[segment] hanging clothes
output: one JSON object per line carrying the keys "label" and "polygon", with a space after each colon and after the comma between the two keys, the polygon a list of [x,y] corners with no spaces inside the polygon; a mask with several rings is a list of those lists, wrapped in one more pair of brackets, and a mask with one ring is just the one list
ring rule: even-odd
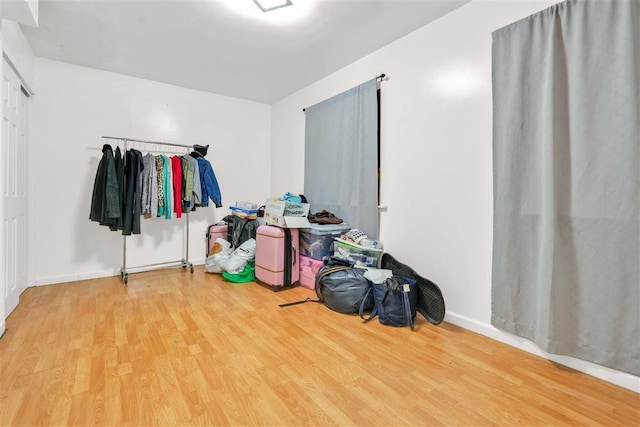
{"label": "hanging clothes", "polygon": [[182,172],[182,164],[181,160],[179,156],[172,156],[171,158],[173,179],[173,210],[176,215],[176,218],[181,218],[182,214],[182,183],[183,179]]}
{"label": "hanging clothes", "polygon": [[173,210],[173,195],[172,172],[172,168],[170,159],[165,155],[161,155],[164,163],[163,176],[164,180],[163,183],[164,205],[165,203],[164,215],[165,219],[171,219]]}
{"label": "hanging clothes", "polygon": [[124,173],[125,169],[124,164],[124,159],[121,151],[119,145],[116,149],[114,156],[115,160],[115,165],[118,187],[118,200],[119,208],[121,213],[116,220],[116,223],[110,227],[110,231],[122,231],[124,226],[123,217],[123,205],[125,196],[124,193]]}
{"label": "hanging clothes", "polygon": [[144,167],[142,175],[142,213],[144,218],[156,218],[158,209],[158,184],[156,164],[156,158],[153,154],[149,153],[143,156],[143,165]]}
{"label": "hanging clothes", "polygon": [[190,167],[193,171],[193,204],[192,211],[195,206],[201,206],[202,195],[200,174],[198,162],[197,162],[196,158],[191,155],[187,155],[183,157],[185,157],[189,163]]}
{"label": "hanging clothes", "polygon": [[195,151],[189,154],[197,160],[200,174],[201,192],[202,190],[201,206],[207,207],[210,199],[216,207],[222,207],[222,198],[218,183],[213,169],[209,161],[205,159],[201,153],[197,151]]}
{"label": "hanging clothes", "polygon": [[110,226],[115,226],[121,214],[118,181],[116,172],[115,161],[112,148],[109,144],[104,144],[102,151],[103,155],[99,164],[94,183],[90,213],[90,220],[98,222],[102,225]]}
{"label": "hanging clothes", "polygon": [[165,205],[164,198],[164,163],[163,159],[161,155],[155,157],[156,163],[157,187],[158,188],[157,192],[158,204],[157,212],[156,216],[159,217],[164,216]]}
{"label": "hanging clothes", "polygon": [[201,204],[204,207],[208,206],[209,197],[216,207],[222,207],[222,198],[218,183],[213,169],[209,161],[203,158],[197,158],[200,171],[202,197]]}
{"label": "hanging clothes", "polygon": [[124,220],[122,235],[140,234],[141,194],[141,182],[140,173],[143,168],[142,159],[142,155],[138,150],[132,149],[125,152],[125,184],[126,190],[124,206],[123,222]]}
{"label": "hanging clothes", "polygon": [[193,146],[201,149],[186,155],[176,155],[169,157],[165,155],[142,154],[139,150],[130,149],[122,154],[120,147],[116,147],[115,154],[110,144],[104,144],[102,148],[102,156],[97,169],[93,188],[89,219],[109,227],[113,231],[121,231],[123,235],[141,234],[141,217],[171,219],[174,213],[176,218],[181,218],[183,212],[190,212],[197,206],[208,206],[210,199],[217,208],[222,206],[221,194],[215,174],[211,165],[203,156],[209,146]]}
{"label": "hanging clothes", "polygon": [[193,178],[194,174],[192,169],[188,160],[184,155],[180,157],[182,168],[182,173],[183,177],[182,186],[182,200],[183,212],[188,212],[192,210],[193,206]]}

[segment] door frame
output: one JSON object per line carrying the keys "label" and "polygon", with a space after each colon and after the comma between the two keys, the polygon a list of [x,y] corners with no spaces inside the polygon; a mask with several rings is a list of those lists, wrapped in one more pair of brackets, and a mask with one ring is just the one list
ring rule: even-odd
{"label": "door frame", "polygon": [[[4,282],[4,273],[0,277],[0,288],[3,292],[0,292],[0,337],[2,337],[6,331],[5,312],[4,303],[5,305],[4,290],[6,285]],[[0,227],[0,271],[5,272],[5,255],[4,246],[5,238],[4,227]],[[0,199],[0,223],[4,223],[4,195]],[[0,30],[0,51],[2,51],[4,57],[4,47],[3,42],[2,33]],[[0,189],[4,188],[4,174],[0,172]],[[4,82],[4,67],[0,67],[0,82]],[[4,117],[4,102],[0,102],[0,117]],[[0,131],[0,146],[4,143],[3,138],[3,133]],[[0,151],[0,164],[3,164],[4,161],[1,148]]]}
{"label": "door frame", "polygon": [[[20,70],[8,55],[4,48],[4,41],[2,35],[2,31],[0,31],[0,50],[4,59],[16,74],[21,83],[22,92],[26,95],[27,99],[31,97],[34,93],[31,88],[25,80],[23,75]],[[6,331],[6,315],[4,305],[5,304],[4,291],[5,283],[0,283],[2,291],[0,294],[0,339]],[[27,230],[26,247],[27,260],[31,257],[32,243],[32,233],[28,219],[26,224]],[[4,243],[0,244],[0,271],[5,272],[5,256]],[[28,173],[28,170],[26,174],[27,208],[27,217],[29,214],[31,203]],[[4,214],[5,206],[3,195],[0,199],[0,223],[4,222]],[[0,227],[0,243],[5,241],[6,237],[4,231],[4,227]],[[5,187],[4,174],[0,173],[0,189]],[[28,287],[31,279],[30,268],[27,267],[27,280],[26,287]],[[4,83],[4,67],[0,67],[0,82]],[[0,117],[4,117],[3,102],[0,102]],[[0,131],[0,144],[4,143],[3,138],[3,133]],[[0,149],[0,164],[3,164],[2,151]],[[29,124],[26,125],[27,138],[29,138]],[[4,281],[3,273],[0,277],[0,281]],[[4,95],[1,91],[0,95]],[[28,114],[28,110],[24,114]]]}

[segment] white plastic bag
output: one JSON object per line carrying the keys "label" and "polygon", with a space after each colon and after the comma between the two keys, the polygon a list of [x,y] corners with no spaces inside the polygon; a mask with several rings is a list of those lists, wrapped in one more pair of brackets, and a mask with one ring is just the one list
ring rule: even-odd
{"label": "white plastic bag", "polygon": [[205,272],[214,273],[222,273],[225,269],[227,263],[231,254],[231,246],[228,241],[217,237],[215,241],[210,254],[205,261]]}
{"label": "white plastic bag", "polygon": [[233,252],[227,261],[224,267],[224,270],[232,274],[237,274],[243,271],[247,262],[255,257],[256,243],[256,239],[250,238],[244,242],[237,248]]}
{"label": "white plastic bag", "polygon": [[364,276],[369,280],[375,284],[382,284],[389,278],[393,276],[393,271],[389,269],[382,269],[367,267]]}

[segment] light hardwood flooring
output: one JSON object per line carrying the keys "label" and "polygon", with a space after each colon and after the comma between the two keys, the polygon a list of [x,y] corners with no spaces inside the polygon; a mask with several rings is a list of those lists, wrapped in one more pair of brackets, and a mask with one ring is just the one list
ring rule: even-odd
{"label": "light hardwood flooring", "polygon": [[203,272],[200,265],[192,275],[179,269],[132,274],[127,287],[116,277],[26,289],[18,306],[7,320],[7,332],[0,342],[0,426],[73,425],[142,426],[161,425],[241,425],[298,426],[307,425],[462,426],[640,425],[640,395],[446,323],[434,327],[419,316],[416,331],[380,325],[377,320],[364,324],[358,317],[336,313],[315,302],[280,308],[278,304],[315,296],[312,291],[298,288],[277,292],[256,284],[233,284]]}

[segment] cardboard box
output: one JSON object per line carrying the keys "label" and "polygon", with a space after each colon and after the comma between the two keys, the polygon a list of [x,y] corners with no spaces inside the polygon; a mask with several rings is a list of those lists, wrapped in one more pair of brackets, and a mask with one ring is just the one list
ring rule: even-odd
{"label": "cardboard box", "polygon": [[267,225],[272,225],[284,228],[309,228],[310,224],[307,218],[309,210],[309,204],[302,204],[304,211],[304,216],[284,216],[285,202],[276,199],[266,200],[264,218]]}

